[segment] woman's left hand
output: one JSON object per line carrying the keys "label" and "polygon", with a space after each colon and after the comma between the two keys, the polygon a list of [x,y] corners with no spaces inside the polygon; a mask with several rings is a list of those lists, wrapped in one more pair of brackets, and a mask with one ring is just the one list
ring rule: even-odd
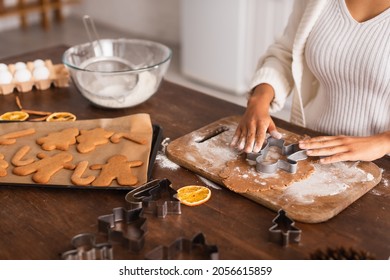
{"label": "woman's left hand", "polygon": [[320,162],[325,164],[343,161],[370,161],[378,159],[390,152],[390,131],[388,131],[383,133],[372,136],[366,137],[333,136],[321,136],[303,140],[299,142],[299,147],[302,149],[307,149],[308,156],[321,156]]}

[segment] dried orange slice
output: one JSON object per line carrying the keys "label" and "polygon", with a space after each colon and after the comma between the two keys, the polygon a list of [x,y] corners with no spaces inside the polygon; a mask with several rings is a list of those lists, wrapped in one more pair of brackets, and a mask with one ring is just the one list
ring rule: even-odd
{"label": "dried orange slice", "polygon": [[179,201],[183,204],[190,206],[194,206],[199,205],[209,200],[211,196],[211,191],[209,188],[202,186],[191,185],[189,186],[185,186],[177,190],[177,194],[176,196]]}
{"label": "dried orange slice", "polygon": [[0,116],[0,120],[7,121],[24,121],[28,119],[29,118],[29,114],[25,112],[21,111],[13,111],[5,113]]}
{"label": "dried orange slice", "polygon": [[76,120],[76,116],[74,114],[67,112],[57,112],[53,113],[46,118],[46,121],[51,122],[57,122],[70,121],[74,121]]}

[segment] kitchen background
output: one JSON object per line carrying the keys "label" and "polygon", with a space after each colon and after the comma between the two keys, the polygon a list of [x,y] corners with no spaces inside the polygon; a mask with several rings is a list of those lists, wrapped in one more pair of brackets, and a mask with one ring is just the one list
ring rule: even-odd
{"label": "kitchen background", "polygon": [[[63,5],[62,12],[64,19],[61,23],[56,23],[50,9],[46,9],[49,20],[45,28],[41,27],[41,10],[37,9],[25,15],[26,28],[21,28],[21,17],[15,12],[6,13],[7,9],[22,4],[27,5],[35,3],[49,3],[50,0],[0,0],[0,59],[25,52],[59,44],[74,45],[88,41],[81,17],[88,13],[94,20],[101,38],[117,38],[121,37],[149,39],[166,44],[173,50],[173,56],[166,80],[186,86],[207,94],[244,106],[246,102],[246,90],[258,59],[275,37],[280,35],[286,23],[292,7],[293,0],[110,0],[97,0],[63,1],[73,5]],[[289,101],[285,109],[274,115],[280,118],[289,120]],[[51,0],[52,4],[60,1]]]}

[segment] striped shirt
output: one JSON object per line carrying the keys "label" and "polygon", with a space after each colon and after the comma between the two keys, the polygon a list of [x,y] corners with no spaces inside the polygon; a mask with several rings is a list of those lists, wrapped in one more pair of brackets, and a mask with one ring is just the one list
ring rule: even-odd
{"label": "striped shirt", "polygon": [[363,136],[371,135],[390,130],[390,8],[375,17],[362,23],[357,22],[351,15],[344,0],[329,0],[309,36],[306,44],[305,55],[308,66],[318,80],[320,85],[317,95],[305,108],[306,121],[307,127],[327,134],[336,135],[342,134],[346,135]]}

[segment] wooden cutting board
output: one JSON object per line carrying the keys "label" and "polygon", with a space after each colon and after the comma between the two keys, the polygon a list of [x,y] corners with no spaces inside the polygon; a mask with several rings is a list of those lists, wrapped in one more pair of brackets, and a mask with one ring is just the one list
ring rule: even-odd
{"label": "wooden cutting board", "polygon": [[[254,167],[246,160],[244,155],[240,155],[229,146],[240,116],[231,116],[212,123],[173,141],[168,145],[166,151],[169,159],[186,168],[208,179],[273,210],[284,209],[291,218],[297,221],[312,223],[323,222],[335,216],[379,183],[381,179],[381,171],[373,162],[349,162],[326,165],[319,164],[316,157],[298,163],[298,170],[294,175],[280,169],[274,174],[263,174],[256,171]],[[287,144],[296,142],[304,137],[279,128]],[[268,154],[267,160],[272,161],[282,157],[276,146]]]}

